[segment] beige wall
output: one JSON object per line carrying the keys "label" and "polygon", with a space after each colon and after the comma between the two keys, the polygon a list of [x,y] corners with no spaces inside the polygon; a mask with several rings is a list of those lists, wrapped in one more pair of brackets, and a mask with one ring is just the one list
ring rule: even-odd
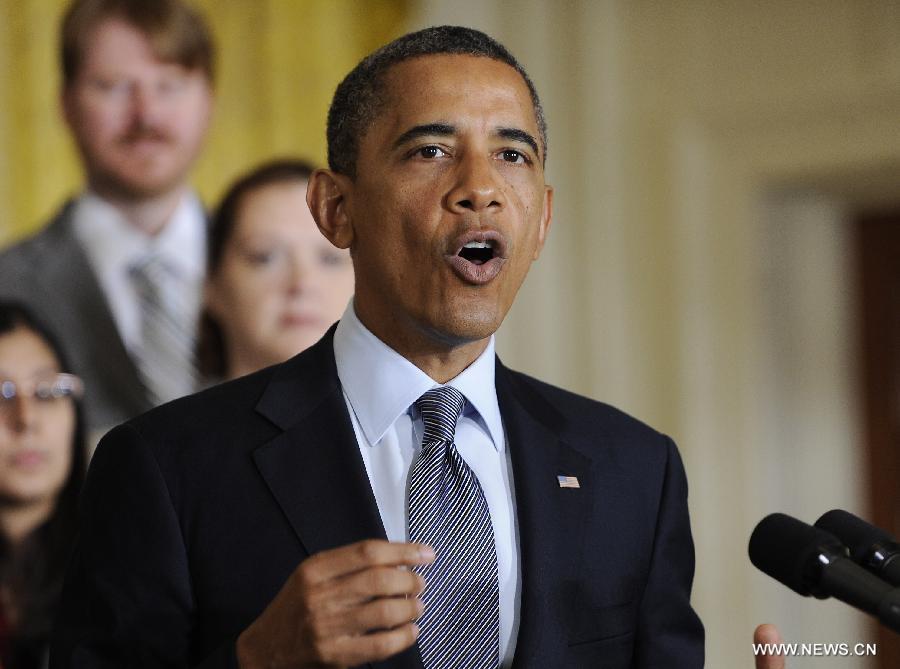
{"label": "beige wall", "polygon": [[[827,509],[841,506],[864,514],[856,385],[854,287],[849,222],[857,204],[900,201],[900,5],[890,0],[825,1],[613,0],[590,2],[463,0],[452,4],[425,0],[414,24],[459,23],[483,28],[505,42],[522,60],[540,89],[550,121],[549,179],[557,189],[556,223],[549,243],[501,334],[500,351],[509,364],[622,407],[677,437],[687,464],[698,562],[694,602],[708,626],[708,667],[752,667],[749,638],[755,623],[777,622],[789,641],[869,641],[869,622],[835,601],[804,600],[753,569],[746,557],[746,542],[756,521],[778,509],[810,522]],[[862,659],[793,658],[790,667],[867,667]]]}

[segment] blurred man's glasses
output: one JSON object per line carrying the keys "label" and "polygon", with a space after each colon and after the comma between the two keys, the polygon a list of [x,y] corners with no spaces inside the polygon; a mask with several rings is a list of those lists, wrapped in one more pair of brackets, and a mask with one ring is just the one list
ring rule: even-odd
{"label": "blurred man's glasses", "polygon": [[66,373],[59,373],[49,377],[25,383],[17,383],[11,380],[0,380],[0,411],[5,415],[12,411],[16,398],[29,398],[34,400],[40,405],[51,405],[68,398],[79,399],[83,394],[83,382],[79,377]]}

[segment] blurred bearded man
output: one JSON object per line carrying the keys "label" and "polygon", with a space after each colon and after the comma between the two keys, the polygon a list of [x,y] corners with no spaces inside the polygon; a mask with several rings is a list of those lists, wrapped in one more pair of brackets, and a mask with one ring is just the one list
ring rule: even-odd
{"label": "blurred bearded man", "polygon": [[0,294],[27,302],[59,336],[73,366],[84,380],[87,424],[94,434],[159,404],[195,390],[194,342],[205,263],[206,216],[187,178],[205,140],[213,105],[213,45],[207,25],[193,9],[179,0],[74,0],[65,15],[61,28],[62,108],[85,170],[85,189],[40,232],[0,254]]}

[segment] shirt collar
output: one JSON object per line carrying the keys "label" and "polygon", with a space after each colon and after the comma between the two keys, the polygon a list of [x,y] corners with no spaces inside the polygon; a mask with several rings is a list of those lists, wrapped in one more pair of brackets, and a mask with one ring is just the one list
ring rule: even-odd
{"label": "shirt collar", "polygon": [[149,253],[158,253],[184,277],[196,279],[202,278],[205,272],[206,258],[205,240],[206,236],[205,214],[201,203],[193,192],[188,192],[181,199],[170,220],[156,236],[148,236],[127,222],[117,208],[89,190],[79,198],[76,204],[73,221],[76,236],[91,257],[93,264],[103,272],[124,271],[143,256]]}
{"label": "shirt collar", "polygon": [[[358,320],[351,300],[338,325],[334,337],[334,347],[338,376],[345,393],[369,444],[374,445],[379,442],[393,423],[426,391],[440,385],[412,363],[381,341]],[[494,339],[492,335],[483,353],[460,374],[446,384],[456,388],[467,398],[466,412],[474,411],[491,437],[495,448],[502,451],[504,447],[502,424],[494,380],[495,368]]]}

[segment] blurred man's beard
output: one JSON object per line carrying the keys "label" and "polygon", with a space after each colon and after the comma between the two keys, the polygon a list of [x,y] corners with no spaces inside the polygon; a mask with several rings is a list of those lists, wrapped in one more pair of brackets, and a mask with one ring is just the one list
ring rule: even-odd
{"label": "blurred man's beard", "polygon": [[187,171],[181,172],[168,178],[152,181],[141,178],[141,176],[132,177],[119,172],[106,169],[102,171],[93,171],[90,180],[91,188],[100,195],[110,199],[128,202],[135,202],[150,199],[164,195],[184,185],[187,178]]}
{"label": "blurred man's beard", "polygon": [[169,144],[173,143],[173,138],[167,133],[150,126],[142,126],[131,129],[116,140],[116,144],[128,146],[143,141],[153,141],[165,144]]}

